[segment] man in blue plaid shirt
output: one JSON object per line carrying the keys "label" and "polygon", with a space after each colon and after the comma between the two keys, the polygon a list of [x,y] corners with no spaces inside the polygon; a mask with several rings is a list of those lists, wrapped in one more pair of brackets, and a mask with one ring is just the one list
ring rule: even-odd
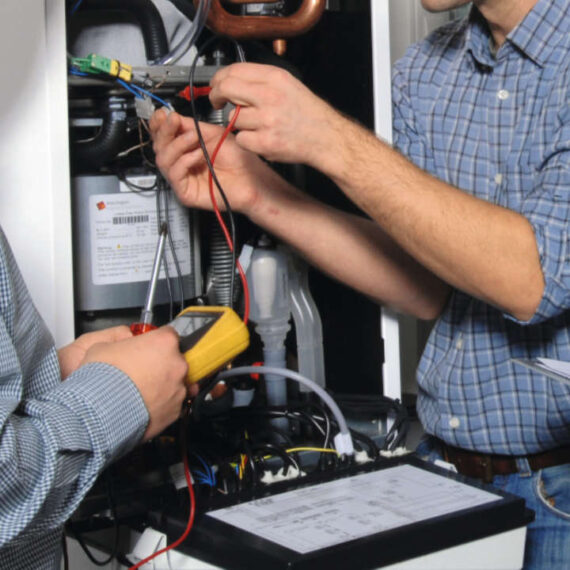
{"label": "man in blue plaid shirt", "polygon": [[[217,108],[229,101],[242,106],[236,125],[239,133],[223,147],[215,168],[233,207],[290,244],[326,272],[382,302],[423,319],[438,318],[418,368],[418,412],[428,435],[431,454],[438,452],[462,472],[523,496],[537,517],[528,529],[525,568],[570,568],[570,388],[513,363],[513,358],[543,356],[570,361],[570,273],[568,232],[570,179],[570,2],[566,0],[475,0],[468,18],[442,28],[408,50],[393,72],[394,149],[324,103],[284,70],[253,64],[236,64],[222,70],[212,79],[211,101]],[[151,122],[158,164],[186,205],[208,208],[207,172],[192,120],[158,110]],[[292,187],[256,156],[275,161],[307,164],[329,176],[347,196],[371,218],[366,219],[331,209]],[[467,4],[466,0],[422,0],[429,10],[451,9]],[[211,145],[220,138],[219,129],[203,124],[204,135]]]}

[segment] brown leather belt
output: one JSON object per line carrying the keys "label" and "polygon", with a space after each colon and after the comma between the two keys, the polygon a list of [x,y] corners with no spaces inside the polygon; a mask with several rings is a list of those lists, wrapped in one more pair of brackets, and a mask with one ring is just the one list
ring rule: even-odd
{"label": "brown leather belt", "polygon": [[524,456],[494,455],[478,453],[450,446],[441,442],[442,455],[447,462],[451,463],[456,467],[458,472],[466,476],[481,479],[485,482],[490,483],[495,475],[506,475],[515,473],[519,471],[517,464],[517,459],[526,459],[532,471],[563,464],[570,463],[570,447],[563,447],[550,450],[541,453]]}

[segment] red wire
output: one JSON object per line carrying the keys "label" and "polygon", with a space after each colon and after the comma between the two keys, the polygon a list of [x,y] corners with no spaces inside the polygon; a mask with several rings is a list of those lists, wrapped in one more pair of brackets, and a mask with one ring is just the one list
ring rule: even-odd
{"label": "red wire", "polygon": [[[190,499],[190,510],[189,519],[185,531],[176,541],[142,560],[135,565],[131,566],[129,570],[135,570],[161,554],[175,548],[185,540],[191,531],[194,522],[195,514],[195,497],[188,464],[188,458],[185,451],[183,459],[185,476],[188,487]],[[212,173],[209,171],[209,183],[210,195],[214,211],[227,241],[229,249],[233,252],[233,247],[232,240],[226,225],[222,217],[215,198]],[[244,310],[244,323],[247,324],[249,316],[249,290],[245,274],[238,259],[236,265],[241,279],[244,292],[245,307]],[[241,107],[236,105],[234,116],[226,128],[213,153],[211,159],[212,166],[223,143],[233,128],[239,114]]]}
{"label": "red wire", "polygon": [[184,472],[189,491],[190,501],[190,512],[188,522],[184,533],[174,542],[142,560],[135,565],[131,566],[129,570],[135,570],[161,554],[176,547],[186,539],[192,528],[195,516],[195,497],[190,474],[187,453],[184,452],[183,462],[184,464]]}
{"label": "red wire", "polygon": [[[208,177],[210,196],[214,212],[223,232],[230,251],[233,251],[233,247],[232,240],[227,227],[223,219],[215,198],[212,173],[210,171]],[[249,317],[250,307],[249,290],[245,273],[238,259],[235,264],[238,270],[244,292],[244,323],[247,324]],[[213,152],[211,158],[212,167],[213,166],[217,155],[222,145],[231,131],[232,131],[242,106],[236,106],[234,116],[224,131]]]}

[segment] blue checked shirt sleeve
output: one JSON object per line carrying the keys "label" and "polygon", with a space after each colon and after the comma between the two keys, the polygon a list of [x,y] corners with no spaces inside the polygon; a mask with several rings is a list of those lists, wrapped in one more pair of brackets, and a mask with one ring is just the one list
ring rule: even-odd
{"label": "blue checked shirt sleeve", "polygon": [[133,447],[141,439],[148,421],[148,413],[138,389],[124,373],[107,364],[93,363],[80,368],[62,382],[56,353],[51,336],[33,305],[2,234],[0,237],[0,561],[3,546],[33,545],[32,539],[61,526],[77,507],[100,473],[112,460]]}
{"label": "blue checked shirt sleeve", "polygon": [[523,202],[521,212],[529,221],[534,228],[545,284],[543,297],[535,314],[528,324],[538,323],[558,315],[570,309],[570,260],[568,228],[570,217],[570,108],[568,104],[568,92],[564,90],[566,102],[561,102],[560,111],[557,115],[557,127],[551,143],[537,171],[533,190]]}
{"label": "blue checked shirt sleeve", "polygon": [[408,88],[409,84],[406,74],[396,64],[392,79],[392,102],[393,124],[393,146],[419,167],[430,172],[434,169],[431,150],[426,143],[426,139],[416,122]]}
{"label": "blue checked shirt sleeve", "polygon": [[109,462],[134,446],[142,437],[148,418],[146,410],[137,389],[123,373],[107,365],[97,363],[82,367],[56,388],[38,397],[20,402],[3,396],[0,402],[1,424],[0,451],[0,547],[15,540],[22,534],[27,540],[30,536],[61,526],[74,511],[101,471]]}
{"label": "blue checked shirt sleeve", "polygon": [[395,64],[392,76],[392,143],[393,147],[414,163],[418,167],[429,172],[435,172],[433,154],[428,140],[420,124],[416,119],[415,112],[412,102],[413,94],[409,92],[412,81],[413,68],[409,63],[417,55],[418,45],[410,47],[403,58]]}

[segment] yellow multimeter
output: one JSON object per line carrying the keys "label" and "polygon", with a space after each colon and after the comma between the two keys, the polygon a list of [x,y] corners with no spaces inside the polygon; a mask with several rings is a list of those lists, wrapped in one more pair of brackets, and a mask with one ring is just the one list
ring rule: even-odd
{"label": "yellow multimeter", "polygon": [[218,370],[249,346],[249,332],[244,322],[231,308],[223,306],[193,306],[182,311],[170,324],[177,332],[180,338],[180,348],[188,364],[188,370],[187,383],[192,384]]}

